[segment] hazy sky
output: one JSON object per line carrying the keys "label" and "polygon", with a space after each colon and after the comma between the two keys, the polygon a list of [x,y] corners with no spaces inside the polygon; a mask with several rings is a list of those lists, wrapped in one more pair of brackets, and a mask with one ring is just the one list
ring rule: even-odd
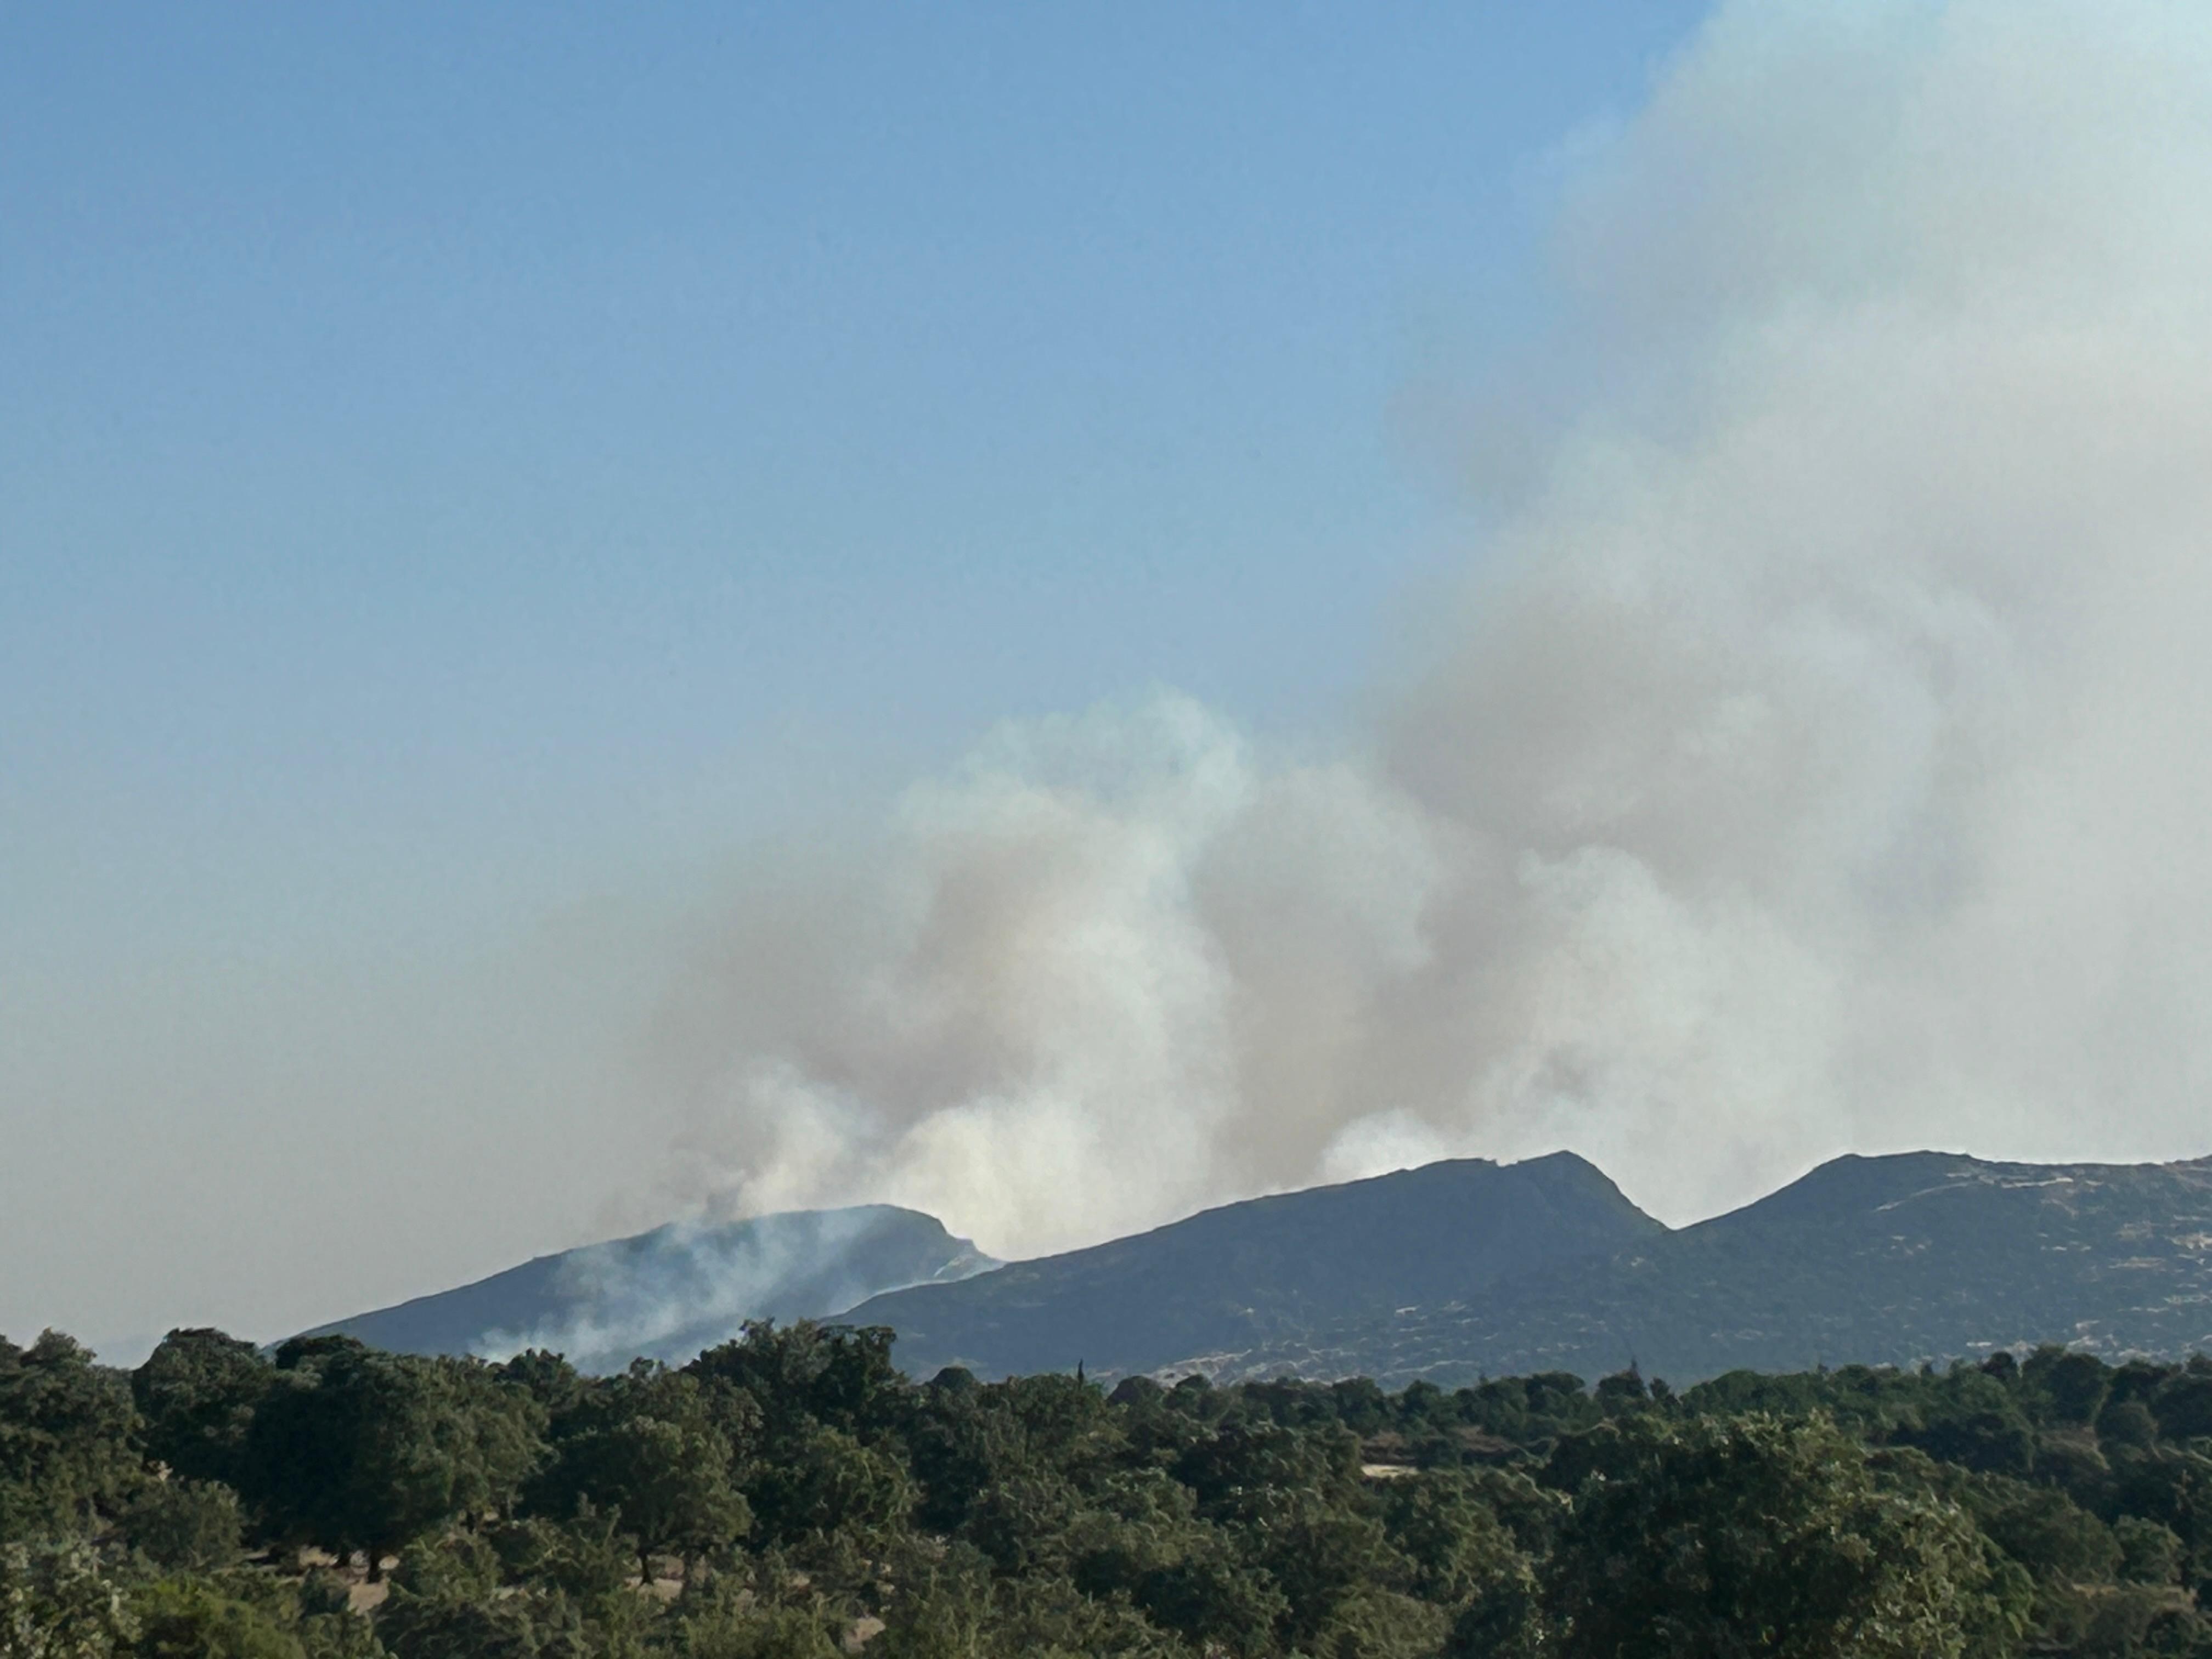
{"label": "hazy sky", "polygon": [[[267,1336],[660,1217],[683,1197],[697,1128],[696,1012],[670,1013],[672,967],[771,889],[805,916],[841,881],[817,866],[1003,721],[1181,691],[1253,738],[1327,750],[1389,696],[1396,648],[1499,510],[1478,472],[1600,375],[1562,335],[1554,224],[1564,185],[1636,114],[1700,7],[1583,4],[1366,7],[12,9],[0,15],[0,1332],[57,1324],[99,1339],[206,1321]],[[1503,374],[1524,386],[1511,422],[1486,428],[1460,400]]]}
{"label": "hazy sky", "polygon": [[2212,1152],[2212,16],[2195,0],[1725,0],[1707,16],[1654,6],[1297,9],[791,9],[733,24],[432,12],[9,14],[0,44],[0,1330],[58,1323],[102,1341],[204,1321],[271,1336],[684,1212],[909,1202],[1004,1257],[1079,1245],[1241,1196],[1449,1156],[1583,1152],[1669,1223],[1748,1201],[1834,1153],[1939,1146],[2010,1158],[2141,1160]]}

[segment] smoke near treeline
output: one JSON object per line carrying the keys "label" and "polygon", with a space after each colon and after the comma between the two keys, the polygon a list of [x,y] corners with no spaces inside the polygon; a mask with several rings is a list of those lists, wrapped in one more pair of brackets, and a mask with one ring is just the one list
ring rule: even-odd
{"label": "smoke near treeline", "polygon": [[1000,1255],[1042,1252],[1158,1223],[1213,1200],[1446,1155],[1576,1148],[1675,1221],[1741,1202],[1833,1152],[1948,1145],[1995,1157],[2162,1157],[2206,1151],[2212,1073],[2212,38],[2197,8],[2005,3],[1723,6],[1621,130],[1577,147],[1553,252],[1557,331],[1470,400],[1453,429],[1491,523],[1451,603],[1349,744],[1264,742],[1172,690],[995,732],[950,775],[916,783],[858,860],[755,872],[664,1034],[694,1114],[672,1163],[678,1188],[755,1211],[880,1199],[926,1208]]}

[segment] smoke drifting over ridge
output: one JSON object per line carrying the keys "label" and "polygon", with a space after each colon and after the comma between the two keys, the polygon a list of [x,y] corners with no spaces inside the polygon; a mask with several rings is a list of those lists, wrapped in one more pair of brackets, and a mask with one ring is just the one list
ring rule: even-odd
{"label": "smoke drifting over ridge", "polygon": [[2212,42],[2188,9],[2013,4],[1726,7],[1664,75],[1638,118],[1581,160],[1559,231],[1560,362],[1583,388],[1568,421],[1538,424],[1557,393],[1496,387],[1476,427],[1512,435],[1472,462],[1499,513],[1440,638],[1353,753],[1284,753],[1180,696],[1007,727],[951,775],[915,787],[866,857],[831,872],[761,872],[673,1026],[698,1116],[679,1152],[680,1182],[753,1211],[879,1199],[927,1209],[1000,1256],[1077,1245],[1234,1196],[1453,1154],[1579,1150],[1669,1220],[1737,1203],[1834,1152],[1950,1144],[1991,1156],[2173,1157],[2212,1143],[2212,854],[2205,751],[2212,692]]}

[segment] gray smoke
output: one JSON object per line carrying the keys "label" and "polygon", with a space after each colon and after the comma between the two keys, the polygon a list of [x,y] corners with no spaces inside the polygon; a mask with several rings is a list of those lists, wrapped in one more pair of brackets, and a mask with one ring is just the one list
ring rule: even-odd
{"label": "gray smoke", "polygon": [[2201,9],[2114,3],[1762,4],[1725,6],[1619,133],[1577,150],[1556,251],[1562,322],[1538,380],[1482,388],[1464,431],[1510,434],[1468,459],[1496,517],[1449,615],[1362,742],[1341,752],[1285,752],[1176,695],[999,732],[953,775],[915,787],[876,841],[826,869],[758,872],[670,1029],[667,1053],[697,1106],[680,1179],[757,1210],[880,1198],[932,1211],[998,1255],[1036,1253],[1159,1222],[1208,1201],[1453,1154],[1582,1151],[1659,1214],[1679,1220],[1744,1200],[1836,1152],[1939,1145],[2017,1157],[2171,1157],[2212,1146],[2212,54]]}
{"label": "gray smoke", "polygon": [[[767,1215],[734,1224],[697,1215],[641,1236],[571,1250],[559,1257],[543,1290],[514,1289],[509,1302],[535,1304],[538,1316],[513,1328],[484,1329],[469,1346],[479,1357],[499,1361],[531,1348],[560,1352],[587,1373],[619,1371],[641,1355],[678,1365],[736,1334],[748,1318],[818,1316],[842,1311],[888,1290],[964,1278],[999,1264],[914,1216],[883,1208],[848,1208]],[[401,1334],[387,1325],[354,1332],[374,1344]],[[417,1328],[401,1346],[439,1341]],[[406,1313],[404,1309],[370,1317],[388,1322]]]}
{"label": "gray smoke", "polygon": [[[498,1362],[532,1349],[561,1353],[587,1373],[615,1372],[641,1354],[680,1364],[775,1304],[791,1280],[816,1274],[867,1231],[876,1218],[864,1210],[829,1210],[799,1218],[763,1218],[769,1224],[738,1231],[702,1214],[679,1219],[642,1238],[582,1247],[562,1257],[554,1288],[563,1311],[526,1328],[487,1330],[471,1347],[477,1356]],[[686,1345],[680,1340],[695,1329],[718,1328],[717,1334]],[[861,1298],[858,1295],[836,1302],[840,1308]]]}

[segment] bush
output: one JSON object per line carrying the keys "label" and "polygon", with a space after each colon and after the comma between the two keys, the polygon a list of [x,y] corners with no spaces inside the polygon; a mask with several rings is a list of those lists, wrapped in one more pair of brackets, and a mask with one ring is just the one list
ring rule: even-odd
{"label": "bush", "polygon": [[145,1588],[131,1599],[141,1630],[131,1650],[136,1659],[306,1659],[297,1638],[251,1603],[226,1595],[205,1582],[167,1578]]}
{"label": "bush", "polygon": [[21,1544],[0,1545],[0,1659],[106,1659],[128,1651],[139,1630],[119,1588],[106,1576],[94,1551],[82,1542],[39,1547]]}
{"label": "bush", "polygon": [[173,1480],[149,1482],[121,1516],[118,1529],[127,1543],[159,1567],[180,1571],[209,1571],[233,1565],[242,1553],[243,1519],[237,1495],[221,1483]]}

